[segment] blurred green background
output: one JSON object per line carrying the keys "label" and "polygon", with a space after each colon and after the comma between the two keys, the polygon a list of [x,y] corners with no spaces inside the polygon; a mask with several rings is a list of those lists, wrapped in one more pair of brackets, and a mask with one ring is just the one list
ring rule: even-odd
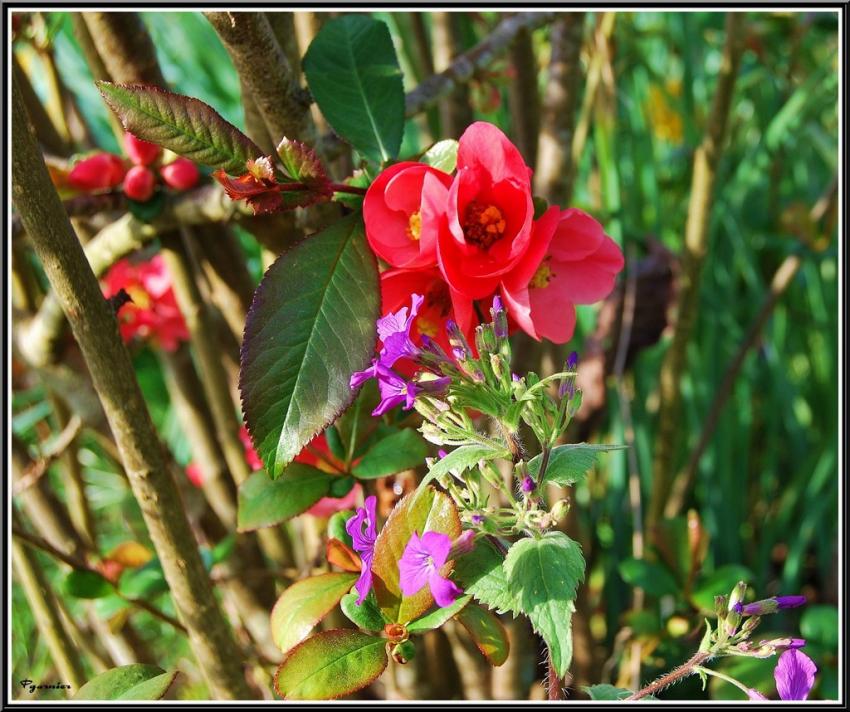
{"label": "blurred green background", "polygon": [[[820,671],[813,698],[837,697],[838,289],[838,244],[835,218],[816,225],[805,217],[834,181],[838,170],[837,23],[834,13],[748,13],[747,42],[732,106],[727,145],[720,165],[694,331],[688,349],[684,381],[680,463],[694,447],[726,369],[767,296],[774,273],[788,255],[800,254],[802,265],[747,356],[701,463],[688,507],[696,512],[709,545],[690,600],[681,596],[681,581],[690,574],[660,555],[641,570],[622,564],[632,556],[626,457],[610,456],[575,494],[573,511],[596,544],[592,571],[588,572],[590,628],[610,676],[623,650],[617,632],[628,625],[643,645],[645,681],[685,659],[699,642],[701,618],[695,602],[729,590],[741,576],[762,596],[803,592],[810,605],[763,622],[764,634],[802,634]],[[611,83],[587,113],[589,131],[577,165],[572,204],[593,214],[631,257],[645,256],[652,238],[676,254],[681,250],[688,206],[693,151],[703,136],[725,38],[721,13],[615,13],[612,35]],[[237,126],[243,125],[238,80],[218,37],[200,13],[144,12],[166,77],[176,91],[203,99]],[[80,455],[88,490],[106,545],[132,537],[148,541],[135,500],[97,442],[83,439]],[[658,342],[639,352],[626,374],[644,502],[651,491],[659,370],[670,336],[666,331]],[[119,149],[65,13],[49,15],[58,66],[104,150]],[[41,679],[51,667],[23,595],[16,585],[12,603],[13,678]],[[504,55],[470,85],[475,118],[491,121],[513,136],[508,97],[512,75],[509,55]],[[171,408],[156,357],[143,350],[135,354],[138,374],[158,427],[183,465],[190,455]],[[158,651],[162,668],[194,666],[184,639],[145,613],[134,613],[140,632]],[[14,432],[27,441],[36,440],[38,423],[53,416],[42,391],[13,393]],[[423,76],[414,54],[408,13],[374,13],[389,24],[410,91]],[[732,659],[717,666],[767,693],[773,693],[772,661]],[[474,46],[502,19],[494,12],[460,14],[462,49]],[[739,690],[713,680],[705,694],[695,678],[665,693],[666,698],[741,699]],[[608,386],[607,412],[594,438],[623,441],[624,430],[615,383]],[[596,307],[581,307],[578,334],[562,351],[578,350],[596,325]],[[533,34],[541,92],[545,88],[549,31],[544,27]],[[172,614],[173,608],[154,571],[138,590]],[[420,123],[410,121],[401,155],[411,155],[427,148]],[[582,65],[589,68],[598,13],[587,13]],[[648,596],[643,612],[631,613],[632,583],[644,583]],[[256,280],[261,272],[258,247],[247,236],[242,241]],[[62,575],[53,561],[37,554],[58,589]],[[185,699],[205,694],[184,682],[178,694]],[[684,519],[670,524],[672,541],[684,535]],[[79,616],[84,602],[66,596],[68,610]],[[427,126],[439,137],[439,116],[432,113]],[[51,483],[61,492],[62,481],[51,472]]]}

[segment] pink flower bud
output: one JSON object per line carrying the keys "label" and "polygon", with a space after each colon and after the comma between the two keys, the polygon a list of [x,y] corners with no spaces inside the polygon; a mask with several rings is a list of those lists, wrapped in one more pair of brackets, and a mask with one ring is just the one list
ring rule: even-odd
{"label": "pink flower bud", "polygon": [[146,166],[154,162],[161,155],[161,148],[157,145],[138,138],[131,133],[125,131],[124,138],[124,148],[127,155],[135,165],[139,165]]}
{"label": "pink flower bud", "polygon": [[163,180],[167,185],[176,190],[187,190],[195,186],[199,179],[199,171],[195,163],[185,158],[180,157],[160,169],[160,174]]}
{"label": "pink flower bud", "polygon": [[199,488],[202,487],[204,477],[200,467],[194,462],[190,462],[187,466],[185,470],[188,479],[194,486]]}
{"label": "pink flower bud", "polygon": [[156,180],[155,176],[151,170],[144,166],[135,166],[127,172],[123,186],[124,192],[128,198],[140,202],[147,202],[152,196],[155,189]]}
{"label": "pink flower bud", "polygon": [[68,182],[71,187],[81,191],[91,191],[112,188],[120,184],[124,178],[126,170],[122,159],[114,154],[104,153],[99,153],[77,162],[68,175]]}

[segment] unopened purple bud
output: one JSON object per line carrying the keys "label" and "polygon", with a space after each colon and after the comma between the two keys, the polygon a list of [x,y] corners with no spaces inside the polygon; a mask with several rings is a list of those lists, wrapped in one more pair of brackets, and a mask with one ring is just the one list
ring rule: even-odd
{"label": "unopened purple bud", "polygon": [[521,380],[520,376],[515,373],[512,373],[512,381],[515,382],[520,382]]}
{"label": "unopened purple bud", "polygon": [[475,525],[480,525],[484,520],[483,516],[482,516],[478,514],[473,514],[471,517],[471,522]]}
{"label": "unopened purple bud", "polygon": [[468,553],[472,551],[474,547],[474,543],[475,533],[471,530],[464,530],[460,536],[453,540],[448,557],[449,559],[453,559],[457,557]]}
{"label": "unopened purple bud", "polygon": [[535,482],[530,476],[526,475],[521,482],[521,489],[524,493],[529,494],[533,492],[535,488]]}
{"label": "unopened purple bud", "polygon": [[451,378],[447,376],[444,377],[432,378],[417,380],[416,384],[425,392],[438,393],[445,391],[451,383]]}
{"label": "unopened purple bud", "polygon": [[443,449],[439,449],[438,452],[438,456],[441,460],[442,459],[446,457],[448,453],[444,450]]}
{"label": "unopened purple bud", "polygon": [[757,601],[747,604],[743,604],[739,602],[735,605],[735,611],[744,616],[764,615],[774,613],[780,610],[794,608],[805,604],[806,600],[805,596],[795,595],[790,596],[783,596],[773,597]]}
{"label": "unopened purple bud", "polygon": [[776,602],[780,610],[783,609],[788,609],[798,607],[805,604],[807,601],[806,597],[802,595],[791,595],[787,596],[779,596],[775,597]]}
{"label": "unopened purple bud", "polygon": [[501,299],[497,293],[493,298],[492,307],[493,314],[503,311],[503,305]]}
{"label": "unopened purple bud", "polygon": [[462,348],[456,347],[452,347],[452,354],[455,359],[459,361],[464,359],[466,356],[466,351]]}
{"label": "unopened purple bud", "polygon": [[491,313],[493,320],[493,324],[495,335],[498,339],[506,339],[508,336],[508,328],[507,315],[505,311],[501,300],[498,294],[494,295]]}
{"label": "unopened purple bud", "polygon": [[567,371],[573,371],[576,369],[578,361],[578,353],[574,351],[570,353],[570,354],[567,360]]}

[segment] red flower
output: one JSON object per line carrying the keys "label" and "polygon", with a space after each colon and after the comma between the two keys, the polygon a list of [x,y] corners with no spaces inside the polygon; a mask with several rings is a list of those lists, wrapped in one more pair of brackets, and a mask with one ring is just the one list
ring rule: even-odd
{"label": "red flower", "polygon": [[82,191],[102,190],[116,187],[122,183],[126,172],[126,168],[122,159],[114,154],[104,153],[99,153],[77,162],[68,175],[68,184],[75,189]]}
{"label": "red flower", "polygon": [[448,191],[446,202],[436,191],[424,191],[423,196],[423,210],[441,211],[445,205],[446,217],[438,233],[438,261],[445,279],[454,289],[473,299],[480,299],[492,294],[498,286],[501,276],[512,270],[524,256],[530,246],[534,209],[530,185],[530,172],[517,149],[497,127],[484,122],[475,122],[460,137],[457,164],[457,173]]}
{"label": "red flower", "polygon": [[411,294],[416,293],[424,296],[424,300],[411,327],[410,338],[415,344],[419,344],[421,335],[426,335],[436,341],[447,353],[451,352],[445,328],[446,321],[453,318],[472,344],[474,331],[477,322],[472,301],[455,290],[444,281],[438,268],[421,270],[393,269],[381,273],[382,314],[387,314],[397,311],[410,303]]}
{"label": "red flower", "polygon": [[605,234],[601,225],[583,211],[573,208],[558,213],[557,208],[550,208],[536,223],[533,237],[534,247],[525,261],[503,279],[502,290],[509,312],[522,329],[538,340],[544,337],[556,343],[564,343],[571,338],[575,325],[575,304],[592,304],[606,297],[613,288],[616,276],[624,265],[623,253],[613,240]]}
{"label": "red flower", "polygon": [[130,132],[125,132],[124,137],[124,148],[126,153],[132,162],[137,165],[147,166],[157,160],[161,154],[161,148],[157,145],[138,138]]}
{"label": "red flower", "polygon": [[[368,241],[374,252],[393,267],[411,268],[435,266],[437,262],[436,241],[440,218],[445,209],[447,191],[453,179],[448,174],[421,163],[402,162],[385,169],[370,186],[364,199],[363,213]],[[424,197],[425,191],[434,191],[434,196],[426,208]]]}
{"label": "red flower", "polygon": [[[344,463],[334,456],[329,447],[324,433],[320,433],[309,443],[305,447],[294,461],[307,464],[329,473],[342,473],[345,469]],[[351,490],[343,498],[324,497],[320,499],[305,512],[310,515],[320,517],[328,517],[337,512],[352,508],[362,497],[362,488],[359,483],[355,483]],[[353,467],[358,460],[351,463]]]}
{"label": "red flower", "polygon": [[120,331],[125,342],[137,337],[148,338],[167,351],[174,351],[181,341],[189,339],[187,327],[177,305],[170,279],[161,256],[157,255],[148,262],[135,264],[126,259],[116,262],[104,278],[104,294],[108,298],[116,294],[123,288],[133,300],[120,309],[118,317]]}
{"label": "red flower", "polygon": [[240,427],[239,436],[245,450],[246,460],[253,471],[256,471],[263,468],[263,464],[262,461],[253,447],[250,436],[246,427],[244,425]]}

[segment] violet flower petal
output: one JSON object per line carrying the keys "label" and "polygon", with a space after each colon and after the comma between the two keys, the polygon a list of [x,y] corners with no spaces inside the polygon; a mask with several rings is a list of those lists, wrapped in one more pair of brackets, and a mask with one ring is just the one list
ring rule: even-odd
{"label": "violet flower petal", "polygon": [[790,649],[783,653],[780,657],[774,672],[777,688],[781,699],[785,701],[806,700],[814,684],[814,680],[817,669],[814,663],[807,655],[796,649]]}
{"label": "violet flower petal", "polygon": [[464,592],[454,582],[449,579],[442,576],[435,570],[429,578],[428,582],[433,596],[437,605],[442,608],[450,605]]}

